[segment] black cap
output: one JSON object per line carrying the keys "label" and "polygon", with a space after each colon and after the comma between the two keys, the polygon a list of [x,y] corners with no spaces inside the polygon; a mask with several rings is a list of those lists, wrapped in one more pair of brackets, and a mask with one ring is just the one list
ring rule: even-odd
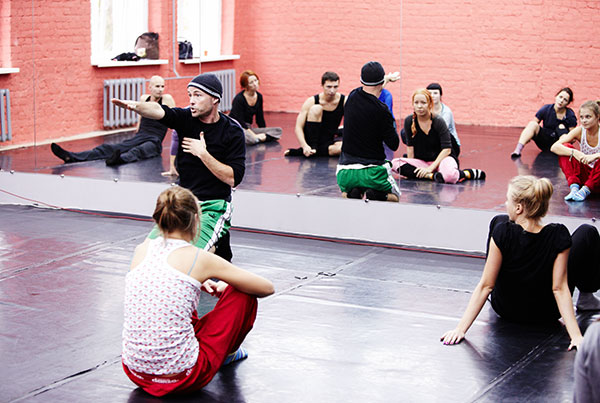
{"label": "black cap", "polygon": [[379,62],[374,61],[370,61],[363,66],[361,70],[361,83],[366,86],[375,86],[381,84],[383,84],[384,80],[385,72],[382,66]]}
{"label": "black cap", "polygon": [[210,95],[216,98],[221,99],[223,90],[222,85],[219,79],[215,74],[209,73],[205,73],[195,77],[188,85],[197,88]]}

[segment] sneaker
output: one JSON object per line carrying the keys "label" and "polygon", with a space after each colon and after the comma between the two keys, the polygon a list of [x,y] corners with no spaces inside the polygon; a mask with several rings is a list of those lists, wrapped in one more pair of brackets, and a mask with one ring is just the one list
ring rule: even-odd
{"label": "sneaker", "polygon": [[235,352],[229,354],[225,359],[222,365],[224,366],[244,359],[248,357],[248,353],[247,350],[240,346]]}
{"label": "sneaker", "polygon": [[438,183],[445,183],[445,180],[441,172],[437,171],[439,172],[435,172],[433,176],[433,180]]}
{"label": "sneaker", "polygon": [[514,160],[517,159],[521,157],[521,154],[516,152],[512,152],[510,157]]}

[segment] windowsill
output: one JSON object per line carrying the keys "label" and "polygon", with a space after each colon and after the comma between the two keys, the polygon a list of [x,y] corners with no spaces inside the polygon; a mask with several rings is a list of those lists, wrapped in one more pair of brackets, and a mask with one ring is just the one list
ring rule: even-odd
{"label": "windowsill", "polygon": [[0,74],[4,74],[19,73],[20,71],[20,69],[18,68],[0,68]]}
{"label": "windowsill", "polygon": [[179,60],[180,63],[187,64],[197,64],[209,62],[226,61],[231,60],[235,60],[240,59],[240,55],[219,55],[215,56],[206,56],[198,58],[186,59]]}
{"label": "windowsill", "polygon": [[146,66],[160,65],[164,65],[169,63],[167,59],[160,59],[154,60],[144,59],[137,61],[114,61],[110,60],[98,62],[92,62],[92,66],[99,67],[97,68],[120,67]]}

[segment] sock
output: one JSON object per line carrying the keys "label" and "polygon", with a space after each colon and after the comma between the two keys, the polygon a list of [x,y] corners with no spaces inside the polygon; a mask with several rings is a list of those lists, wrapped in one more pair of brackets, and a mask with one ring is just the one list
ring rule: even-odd
{"label": "sock", "polygon": [[121,153],[119,150],[115,150],[110,158],[105,161],[106,165],[109,166],[114,166],[123,164],[127,163],[121,158]]}
{"label": "sock", "polygon": [[61,159],[66,163],[76,162],[75,161],[73,157],[72,159],[71,153],[65,150],[57,144],[52,142],[51,146],[51,150],[54,155]]}
{"label": "sock", "polygon": [[290,156],[304,156],[302,148],[291,148],[286,151],[284,155],[289,157]]}
{"label": "sock", "polygon": [[248,353],[244,348],[240,346],[235,352],[229,354],[225,359],[222,365],[224,366],[230,364],[234,362],[239,361],[248,357]]}
{"label": "sock", "polygon": [[591,193],[590,189],[586,186],[583,186],[580,190],[575,193],[573,197],[573,201],[584,201]]}
{"label": "sock", "polygon": [[520,156],[522,151],[524,147],[524,145],[520,143],[518,143],[515,149],[511,155],[511,157],[518,157]]}
{"label": "sock", "polygon": [[580,187],[578,184],[571,184],[570,187],[570,193],[566,196],[564,198],[565,201],[568,201],[573,200],[575,194],[579,191]]}
{"label": "sock", "polygon": [[432,178],[435,182],[440,183],[445,183],[445,180],[441,172],[438,171],[433,174],[433,178]]}
{"label": "sock", "polygon": [[486,172],[480,169],[465,169],[463,170],[459,170],[459,182],[466,180],[484,180],[486,177]]}
{"label": "sock", "polygon": [[416,172],[415,174],[416,167],[410,164],[406,163],[400,167],[399,171],[400,175],[410,179],[416,179]]}
{"label": "sock", "polygon": [[376,189],[367,189],[365,193],[365,195],[368,200],[383,201],[387,201],[387,192],[375,190]]}

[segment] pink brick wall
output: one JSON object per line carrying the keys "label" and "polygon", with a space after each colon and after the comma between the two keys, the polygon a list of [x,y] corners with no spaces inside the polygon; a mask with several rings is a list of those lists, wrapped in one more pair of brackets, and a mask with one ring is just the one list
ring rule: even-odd
{"label": "pink brick wall", "polygon": [[324,70],[333,69],[341,75],[341,89],[346,93],[357,85],[361,65],[368,60],[379,60],[388,71],[401,70],[403,81],[389,86],[394,97],[396,116],[410,114],[410,96],[415,89],[434,81],[440,82],[445,90],[444,101],[451,106],[459,123],[482,125],[524,126],[542,104],[553,102],[555,92],[564,85],[570,86],[575,92],[574,110],[585,100],[599,98],[600,70],[597,66],[600,55],[600,3],[596,0],[528,0],[509,0],[499,3],[486,0],[408,1],[379,1],[375,0],[326,2],[314,0],[299,2],[288,0],[277,1],[257,0],[250,2],[238,2],[235,20],[245,22],[236,26],[236,51],[243,55],[237,67],[255,69],[261,76],[266,108],[277,111],[297,111],[305,98],[319,90],[319,77]]}
{"label": "pink brick wall", "polygon": [[[20,67],[20,73],[0,75],[0,88],[8,88],[11,92],[11,110],[13,141],[0,143],[0,147],[4,145],[35,143],[65,136],[70,136],[102,129],[102,106],[103,80],[108,79],[139,77],[149,78],[156,73],[167,79],[167,91],[172,94],[179,105],[186,105],[188,101],[185,91],[189,78],[178,79],[173,71],[171,34],[172,24],[171,1],[149,0],[149,9],[154,10],[149,17],[149,29],[159,32],[160,58],[169,60],[169,65],[110,68],[98,68],[90,65],[90,3],[86,0],[62,0],[51,2],[36,2],[32,17],[32,2],[10,2],[9,28],[10,36],[10,55],[12,67]],[[184,65],[177,62],[175,68],[180,76],[195,76],[199,70],[199,65]],[[234,62],[217,62],[203,65],[204,71],[232,68]],[[3,35],[7,29],[3,21],[0,31]],[[4,34],[0,41],[0,52],[4,51],[1,45],[5,40]],[[0,67],[7,67],[4,56]],[[1,7],[6,7],[4,0]]]}
{"label": "pink brick wall", "polygon": [[[400,118],[410,112],[410,97],[413,90],[434,81],[440,82],[445,90],[444,101],[452,107],[458,124],[524,126],[542,104],[552,102],[556,91],[566,84],[575,91],[574,110],[585,100],[599,98],[600,68],[600,2],[593,0],[507,0],[500,3],[483,0],[402,0],[341,0],[336,2],[281,0],[224,0],[224,26],[234,27],[233,35],[226,33],[223,37],[224,48],[242,56],[240,60],[202,64],[202,72],[233,67],[238,72],[250,68],[260,73],[266,110],[297,112],[305,98],[320,91],[320,76],[326,69],[340,73],[342,92],[347,93],[358,85],[360,68],[368,60],[379,60],[388,71],[402,71],[402,82],[389,85],[395,101],[395,115]],[[10,88],[12,98],[13,144],[40,141],[102,129],[102,79],[144,77],[159,74],[167,78],[167,88],[180,106],[187,103],[185,88],[189,79],[176,79],[174,69],[183,77],[198,74],[199,65],[171,64],[172,1],[150,0],[149,30],[159,31],[161,58],[169,59],[169,65],[128,68],[95,68],[90,65],[90,5],[88,0],[62,0],[51,2],[36,2],[34,9],[29,2],[2,2],[2,10],[9,10],[9,27],[1,20],[0,58],[6,64],[6,43],[10,48],[10,64],[21,69],[19,74],[0,75],[0,88]]]}

